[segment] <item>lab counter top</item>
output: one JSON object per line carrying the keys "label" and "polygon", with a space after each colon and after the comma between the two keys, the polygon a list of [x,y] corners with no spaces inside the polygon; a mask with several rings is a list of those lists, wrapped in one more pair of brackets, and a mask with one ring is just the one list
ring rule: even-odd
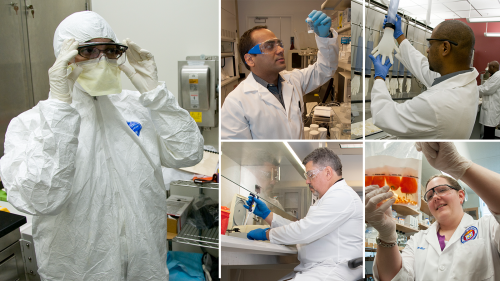
{"label": "lab counter top", "polygon": [[[20,230],[22,235],[25,240],[27,234],[28,238],[32,238],[32,220],[33,216],[19,211],[12,206],[9,202],[1,201],[0,202],[0,206],[5,207],[9,210],[11,214],[14,214],[25,217],[25,223],[21,225]],[[0,222],[4,222],[3,221],[0,217]],[[0,213],[2,213],[1,210]],[[30,240],[32,239],[27,239]]]}
{"label": "lab counter top", "polygon": [[285,264],[298,264],[297,255],[297,250],[295,246],[290,246],[278,245],[265,242],[255,241],[237,237],[233,237],[225,235],[221,235],[221,251],[223,252],[222,257],[221,266],[231,266],[254,265]]}
{"label": "lab counter top", "polygon": [[26,224],[27,219],[23,216],[7,212],[1,211],[0,211],[0,238],[1,238],[25,224]]}

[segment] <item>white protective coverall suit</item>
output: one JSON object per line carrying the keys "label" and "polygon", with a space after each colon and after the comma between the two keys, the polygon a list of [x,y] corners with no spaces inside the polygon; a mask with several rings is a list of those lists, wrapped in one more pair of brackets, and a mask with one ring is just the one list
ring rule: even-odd
{"label": "white protective coverall suit", "polygon": [[[33,215],[33,234],[40,277],[45,280],[168,280],[166,232],[166,195],[160,166],[175,168],[193,166],[201,160],[203,153],[203,139],[195,122],[184,109],[179,107],[174,97],[162,82],[156,89],[142,94],[137,91],[124,90],[119,94],[106,96],[90,97],[77,82],[71,92],[72,104],[49,98],[39,102],[35,107],[19,115],[10,122],[6,135],[5,154],[0,160],[0,175],[8,194],[8,201],[20,211]],[[96,38],[109,38],[118,43],[117,38],[105,20],[94,12],[80,12],[69,16],[60,24],[54,36],[54,46],[56,57],[64,40],[73,37],[80,43]],[[136,134],[126,122],[138,122],[143,128]]]}
{"label": "white protective coverall suit", "polygon": [[478,86],[480,97],[482,97],[482,102],[479,123],[485,126],[492,127],[496,127],[500,122],[500,71],[496,71],[483,85]]}
{"label": "white protective coverall suit", "polygon": [[478,91],[476,81],[478,73],[475,68],[470,72],[459,74],[433,86],[434,79],[440,77],[439,73],[430,70],[428,59],[418,51],[405,39],[400,45],[400,54],[395,55],[413,75],[427,87],[427,91],[421,93],[417,96],[403,103],[398,103],[393,101],[383,80],[375,80],[371,94],[371,108],[374,125],[388,133],[403,139],[470,139],[476,118],[478,106]]}
{"label": "white protective coverall suit", "polygon": [[306,216],[301,220],[294,222],[288,220],[274,213],[269,235],[271,243],[288,245],[297,244],[299,264],[294,271],[280,280],[287,280],[292,277],[294,281],[310,281],[357,280],[362,277],[362,266],[352,270],[348,268],[347,261],[356,258],[363,257],[363,206],[360,198],[352,188],[348,186],[344,179],[331,186],[328,190],[314,205],[310,207]]}

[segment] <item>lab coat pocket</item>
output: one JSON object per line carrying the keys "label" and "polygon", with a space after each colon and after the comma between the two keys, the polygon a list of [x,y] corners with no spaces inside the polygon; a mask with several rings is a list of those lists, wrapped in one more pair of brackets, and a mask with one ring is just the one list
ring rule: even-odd
{"label": "lab coat pocket", "polygon": [[455,264],[455,270],[452,270],[453,280],[487,280],[494,275],[494,270],[490,246],[485,239],[478,238],[468,241],[464,243],[457,241],[456,247],[457,247],[454,258]]}

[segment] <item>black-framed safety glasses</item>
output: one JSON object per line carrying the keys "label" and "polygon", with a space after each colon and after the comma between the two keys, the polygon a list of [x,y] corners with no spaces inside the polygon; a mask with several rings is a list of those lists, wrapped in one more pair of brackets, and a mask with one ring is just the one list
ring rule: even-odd
{"label": "black-framed safety glasses", "polygon": [[458,43],[455,42],[447,39],[440,39],[429,38],[425,39],[428,41],[428,46],[430,49],[430,41],[432,40],[444,42],[448,42],[453,45],[458,46]]}
{"label": "black-framed safety glasses", "polygon": [[442,184],[434,187],[428,190],[424,195],[424,201],[428,203],[433,198],[435,194],[437,194],[441,195],[452,189],[455,190],[459,191],[461,189],[458,189],[450,185],[446,184]]}
{"label": "black-framed safety glasses", "polygon": [[102,53],[109,59],[117,59],[123,56],[128,48],[128,46],[122,44],[111,42],[91,42],[87,43],[84,43],[79,46],[77,50],[79,55],[87,59],[94,59],[100,57]]}

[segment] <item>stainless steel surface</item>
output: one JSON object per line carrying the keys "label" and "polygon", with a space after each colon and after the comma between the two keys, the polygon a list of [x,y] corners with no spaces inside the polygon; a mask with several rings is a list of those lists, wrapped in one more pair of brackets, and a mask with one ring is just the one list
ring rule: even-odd
{"label": "stainless steel surface", "polygon": [[[10,245],[6,248],[1,248],[0,253],[0,280],[5,281],[16,281],[18,280],[23,281],[27,281],[26,276],[24,268],[20,242],[16,241],[15,243]],[[18,230],[12,232],[19,232],[19,228]]]}
{"label": "stainless steel surface", "polygon": [[28,28],[29,52],[31,62],[34,103],[37,104],[40,100],[44,100],[48,98],[49,89],[48,70],[56,60],[53,48],[53,43],[54,33],[59,23],[65,18],[71,14],[78,11],[84,11],[86,8],[86,0],[74,0],[70,1],[62,0],[26,0],[25,6],[29,7],[31,4],[36,12],[33,18],[31,11],[27,11],[26,19]]}
{"label": "stainless steel surface", "polygon": [[177,236],[173,238],[173,242],[181,243],[191,245],[197,246],[214,249],[219,249],[219,228],[217,227],[205,230],[199,230],[195,227],[188,224],[185,224],[182,230]]}
{"label": "stainless steel surface", "polygon": [[35,251],[34,244],[31,236],[31,240],[27,240],[23,239],[20,240],[21,248],[24,262],[24,266],[26,274],[27,280],[32,281],[40,281],[40,277],[37,271],[38,271],[37,262]]}
{"label": "stainless steel surface", "polygon": [[33,98],[31,86],[30,65],[29,67],[27,52],[28,47],[27,38],[25,13],[20,9],[16,12],[14,8],[25,4],[19,0],[3,0],[0,11],[0,48],[2,51],[0,58],[0,96],[0,157],[4,152],[4,146],[6,129],[11,119],[33,106]]}
{"label": "stainless steel surface", "polygon": [[[1,0],[0,21],[0,47],[2,54],[0,61],[0,87],[2,91],[0,95],[0,150],[0,156],[3,155],[5,133],[8,125],[13,118],[37,104],[39,100],[47,99],[49,90],[48,70],[53,64],[55,60],[53,49],[53,38],[56,27],[64,18],[77,11],[85,10],[87,0],[75,0],[71,1],[59,0]],[[17,13],[15,7],[19,8]]]}
{"label": "stainless steel surface", "polygon": [[15,230],[14,230],[0,238],[0,250],[4,249],[15,243],[21,239],[21,234],[19,228]]}
{"label": "stainless steel surface", "polygon": [[197,188],[210,189],[214,189],[218,190],[219,188],[219,183],[209,183],[197,184],[192,181],[179,180],[177,181],[171,182],[170,185],[174,185],[179,186]]}
{"label": "stainless steel surface", "polygon": [[[218,123],[218,94],[217,89],[219,81],[219,56],[209,56],[205,57],[197,56],[188,56],[185,61],[179,61],[178,66],[179,80],[178,78],[179,88],[179,105],[191,113],[202,114],[201,121],[196,123],[200,127],[217,127]],[[209,67],[210,71],[210,75],[208,84],[209,86],[209,90],[207,102],[208,102],[208,109],[204,107],[196,109],[189,105],[189,99],[185,100],[183,97],[185,91],[189,91],[189,82],[187,86],[181,74],[183,68],[189,65],[187,61],[189,60],[202,61],[204,65]],[[200,106],[202,106],[201,99],[200,100]]]}

